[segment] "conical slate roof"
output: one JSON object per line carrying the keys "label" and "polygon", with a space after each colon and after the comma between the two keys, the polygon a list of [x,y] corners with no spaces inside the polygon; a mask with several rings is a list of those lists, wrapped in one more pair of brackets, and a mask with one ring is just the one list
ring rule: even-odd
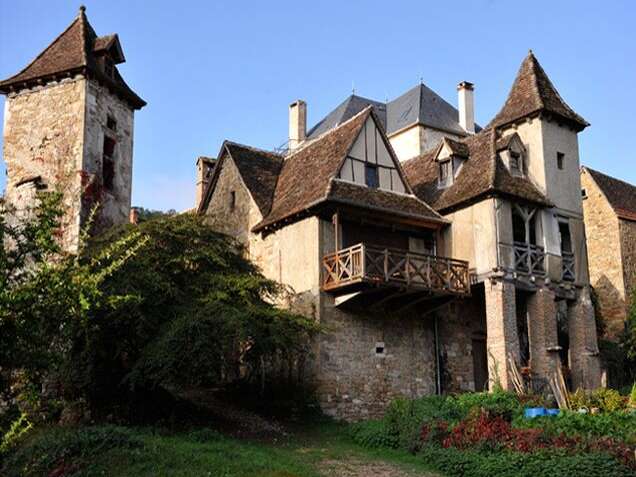
{"label": "conical slate roof", "polygon": [[569,122],[579,131],[590,125],[589,123],[570,108],[561,97],[531,50],[522,63],[507,99],[503,107],[487,127],[501,127],[542,111],[551,113]]}
{"label": "conical slate roof", "polygon": [[118,63],[123,62],[123,55],[119,46],[117,35],[110,35],[99,38],[86,18],[85,8],[81,7],[78,15],[73,21],[56,39],[29,64],[17,74],[0,82],[0,92],[7,93],[14,89],[18,90],[25,87],[29,87],[41,80],[47,80],[67,74],[86,73],[99,79],[124,98],[137,110],[147,104],[131,90],[114,66],[112,78],[108,76],[98,67],[96,52],[114,46],[118,49],[113,56],[114,62]]}

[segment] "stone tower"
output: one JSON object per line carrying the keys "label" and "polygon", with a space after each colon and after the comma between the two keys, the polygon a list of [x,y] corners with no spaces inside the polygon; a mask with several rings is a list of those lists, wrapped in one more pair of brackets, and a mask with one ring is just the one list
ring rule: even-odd
{"label": "stone tower", "polygon": [[20,72],[0,83],[0,92],[6,95],[4,122],[4,159],[7,170],[6,202],[21,210],[32,205],[37,190],[56,190],[63,193],[64,216],[62,222],[62,242],[67,250],[76,250],[81,226],[96,203],[100,205],[95,225],[97,230],[128,221],[131,200],[134,111],[142,108],[146,103],[125,83],[116,66],[126,61],[117,34],[98,36],[87,20],[84,7],[80,7],[77,17],[51,44]]}

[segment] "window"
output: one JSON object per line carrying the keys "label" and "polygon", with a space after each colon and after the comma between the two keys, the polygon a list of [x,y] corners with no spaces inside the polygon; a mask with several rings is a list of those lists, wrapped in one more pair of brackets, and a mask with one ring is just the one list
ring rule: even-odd
{"label": "window", "polygon": [[102,180],[104,188],[109,191],[112,191],[114,187],[114,178],[115,174],[114,159],[115,140],[105,135],[103,145],[102,170]]}
{"label": "window", "polygon": [[117,129],[117,123],[115,119],[111,116],[107,116],[107,128],[111,130],[112,131],[116,131]]}
{"label": "window", "polygon": [[443,186],[447,185],[451,182],[452,174],[452,166],[450,159],[439,163],[439,183]]}
{"label": "window", "polygon": [[563,170],[564,168],[564,162],[565,154],[561,152],[557,152],[557,166],[559,170]]}
{"label": "window", "polygon": [[114,77],[114,64],[112,60],[108,57],[104,58],[104,73],[109,77]]}
{"label": "window", "polygon": [[379,188],[379,179],[378,170],[377,166],[371,164],[365,163],[365,182],[368,187],[373,188]]}
{"label": "window", "polygon": [[232,212],[235,208],[236,204],[236,195],[235,191],[231,191],[230,194],[230,209]]}
{"label": "window", "polygon": [[582,199],[586,199],[587,197],[586,189],[584,188],[582,188],[581,191],[581,195]]}
{"label": "window", "polygon": [[511,151],[510,154],[510,168],[512,172],[516,172],[518,173],[522,172],[522,167],[521,154],[517,152]]}
{"label": "window", "polygon": [[375,351],[376,355],[381,356],[383,356],[385,353],[385,347],[384,342],[376,342]]}

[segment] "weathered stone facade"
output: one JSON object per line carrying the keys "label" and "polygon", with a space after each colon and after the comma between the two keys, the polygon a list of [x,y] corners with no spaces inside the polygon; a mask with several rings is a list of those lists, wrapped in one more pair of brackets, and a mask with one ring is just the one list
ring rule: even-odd
{"label": "weathered stone facade", "polygon": [[63,203],[66,213],[62,221],[62,226],[65,231],[64,240],[65,247],[71,247],[77,240],[80,225],[79,220],[81,207],[80,196],[82,185],[81,175],[83,160],[84,134],[84,117],[86,98],[86,81],[82,76],[15,94],[8,97],[5,104],[3,155],[7,170],[6,201],[20,209],[33,205],[33,193],[24,194],[25,189],[32,188],[35,178],[41,178],[41,182],[53,190],[59,187],[64,193]]}
{"label": "weathered stone facade", "polygon": [[146,104],[123,81],[115,65],[125,61],[117,35],[98,37],[86,18],[85,8],[81,7],[77,16],[65,31],[61,34],[28,65],[17,74],[0,82],[0,92],[7,95],[5,106],[3,155],[7,169],[6,201],[18,210],[25,210],[35,206],[35,190],[59,191],[63,196],[62,205],[64,212],[60,237],[64,249],[77,250],[80,231],[93,208],[99,205],[92,231],[98,232],[115,224],[126,222],[129,218],[132,182],[133,112]]}
{"label": "weathered stone facade", "polygon": [[581,181],[585,196],[583,201],[585,225],[590,266],[590,282],[596,295],[599,309],[606,325],[606,336],[611,339],[617,339],[624,330],[629,304],[636,282],[636,220],[629,220],[618,215],[588,169],[583,168],[581,172]]}

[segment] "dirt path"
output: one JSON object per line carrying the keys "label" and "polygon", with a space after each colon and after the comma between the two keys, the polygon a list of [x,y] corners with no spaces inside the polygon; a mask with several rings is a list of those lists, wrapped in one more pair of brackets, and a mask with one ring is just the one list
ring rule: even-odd
{"label": "dirt path", "polygon": [[434,474],[427,474],[407,472],[397,466],[384,462],[370,461],[364,461],[353,458],[348,459],[328,460],[321,461],[318,467],[321,474],[326,477],[413,477],[417,476],[424,477],[428,476],[433,477]]}

